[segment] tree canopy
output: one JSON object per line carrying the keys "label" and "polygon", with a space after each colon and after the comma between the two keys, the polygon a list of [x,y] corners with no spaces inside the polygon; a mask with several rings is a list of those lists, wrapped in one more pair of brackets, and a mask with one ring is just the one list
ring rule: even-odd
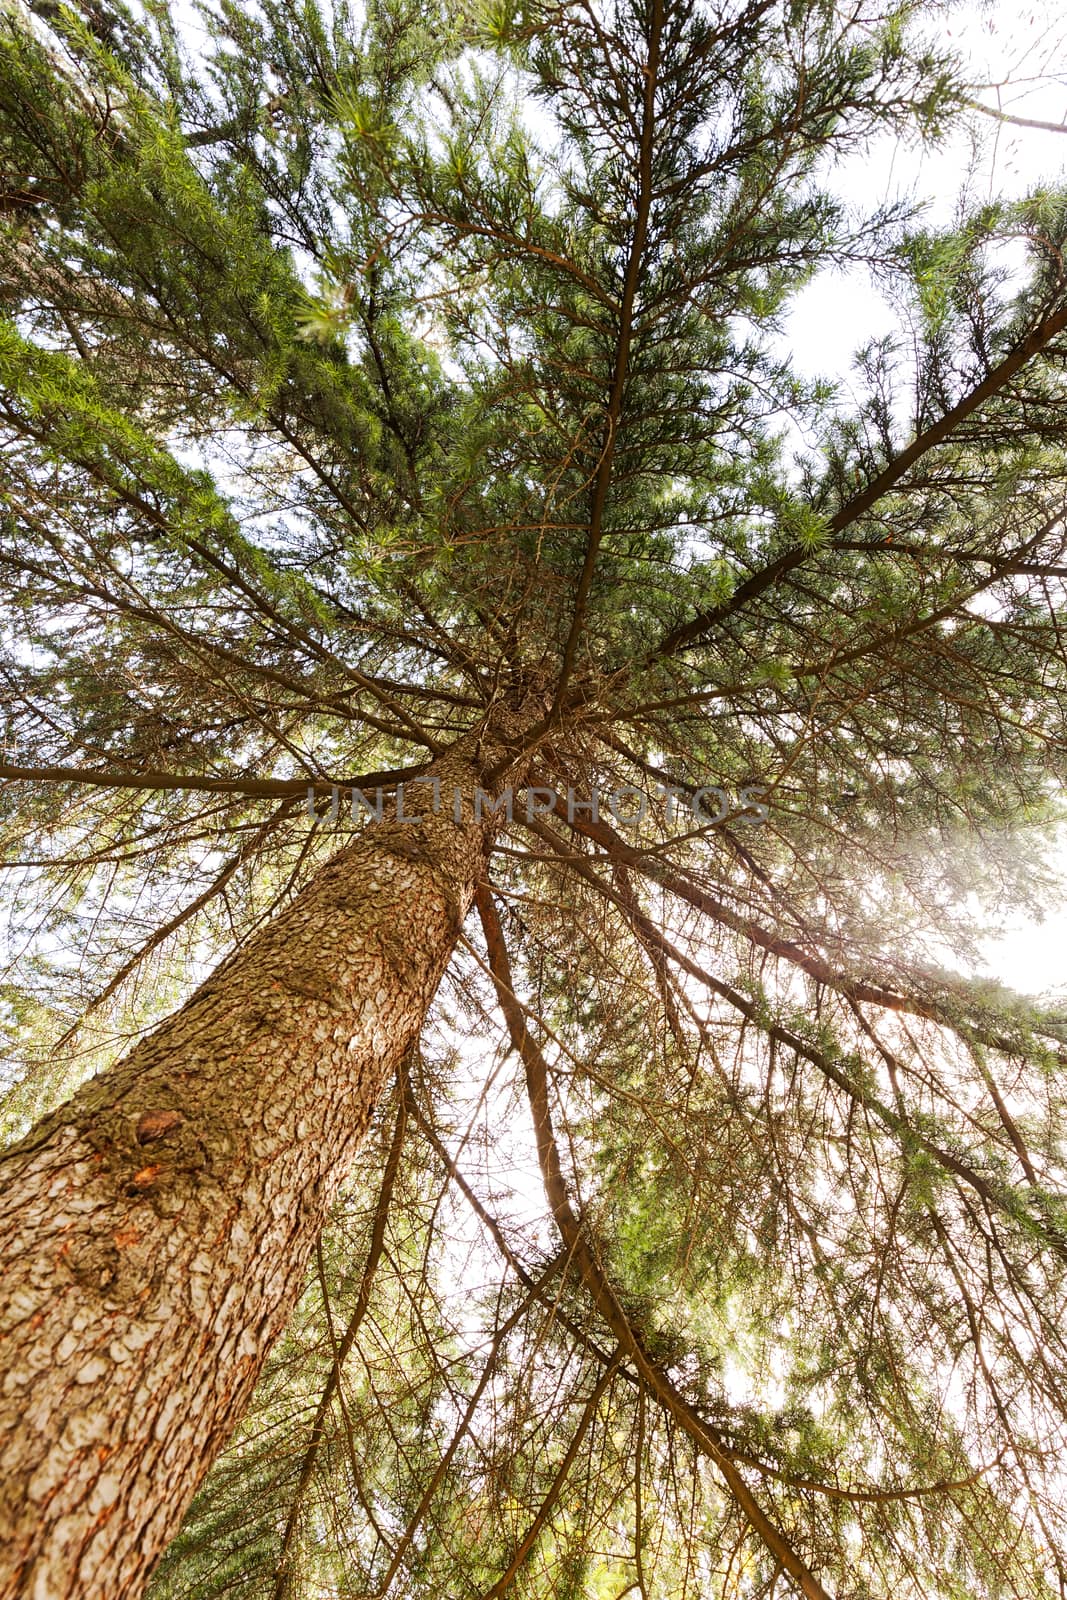
{"label": "tree canopy", "polygon": [[[1067,1223],[1063,1144],[1067,1019],[1054,1007],[965,975],[988,916],[1039,900],[1064,770],[1067,697],[1067,192],[1049,185],[1018,199],[965,194],[949,229],[906,200],[857,212],[834,195],[832,168],[883,131],[934,144],[973,112],[974,88],[922,5],[871,0],[207,0],[197,7],[8,0],[0,17],[0,727],[7,963],[0,980],[12,1136],[152,1025],[305,886],[364,817],[346,791],[406,788],[499,703],[534,692],[545,708],[525,734],[531,763],[421,1041],[378,1116],[244,1425],[206,1482],[153,1581],[156,1598],[381,1596],[1022,1597],[1067,1594]],[[864,264],[899,313],[899,333],[860,350],[853,396],[800,373],[781,334],[793,299],[820,269]]]}

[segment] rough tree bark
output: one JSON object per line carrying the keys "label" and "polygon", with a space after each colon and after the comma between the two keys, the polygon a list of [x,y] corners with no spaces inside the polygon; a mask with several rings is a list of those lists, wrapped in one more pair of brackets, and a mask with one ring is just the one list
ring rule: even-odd
{"label": "rough tree bark", "polygon": [[[499,714],[482,740],[464,739],[432,768],[442,780],[442,809],[415,825],[386,816],[338,853],[293,904],[212,976],[182,1009],[0,1158],[0,1598],[114,1600],[138,1594],[212,1460],[238,1422],[268,1352],[299,1295],[310,1251],[383,1088],[419,1031],[485,863],[493,819],[473,815],[474,788],[500,761],[516,728],[515,715]],[[407,808],[429,811],[431,790],[424,789],[406,797]],[[453,820],[452,788],[463,794],[461,822]]]}

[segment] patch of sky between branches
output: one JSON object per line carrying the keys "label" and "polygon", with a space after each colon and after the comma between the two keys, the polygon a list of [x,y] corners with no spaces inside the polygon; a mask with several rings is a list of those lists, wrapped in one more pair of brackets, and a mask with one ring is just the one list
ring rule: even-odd
{"label": "patch of sky between branches", "polygon": [[[1061,176],[1067,154],[1067,135],[975,117],[973,128],[959,128],[939,145],[905,144],[889,131],[823,171],[821,180],[856,215],[899,201],[920,201],[922,225],[934,228],[951,226],[964,188],[974,201],[1022,197],[1044,180]],[[962,3],[925,22],[924,31],[936,33],[936,42],[957,50],[967,64],[976,100],[1018,116],[1062,124],[1067,112],[1067,54],[1063,48],[1067,27],[1057,5],[1045,0],[1029,5]],[[795,297],[779,342],[801,378],[827,378],[840,384],[844,404],[859,398],[851,389],[855,355],[864,344],[900,332],[900,317],[864,265],[822,268]],[[1005,294],[1018,282],[1026,260],[1022,242],[995,246],[998,264],[1009,270]],[[907,424],[907,385],[901,385],[902,422]]]}

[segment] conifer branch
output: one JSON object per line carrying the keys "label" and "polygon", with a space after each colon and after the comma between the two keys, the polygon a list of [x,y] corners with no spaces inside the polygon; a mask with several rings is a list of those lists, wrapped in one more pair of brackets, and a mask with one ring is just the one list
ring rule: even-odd
{"label": "conifer branch", "polygon": [[[857,494],[827,520],[831,541],[873,510],[885,496],[900,488],[912,468],[938,446],[950,440],[960,424],[1003,391],[1029,360],[1042,353],[1067,326],[1067,305],[1047,314],[977,385],[901,451]],[[818,551],[798,544],[744,580],[724,603],[698,614],[666,635],[653,653],[653,659],[669,656],[701,640],[708,632],[742,610],[805,563],[818,558]]]}

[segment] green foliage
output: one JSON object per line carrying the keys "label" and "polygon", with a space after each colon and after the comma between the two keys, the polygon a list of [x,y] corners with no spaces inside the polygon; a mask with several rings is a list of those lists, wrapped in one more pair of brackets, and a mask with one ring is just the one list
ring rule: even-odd
{"label": "green foliage", "polygon": [[[969,100],[961,66],[921,37],[919,6],[618,1],[604,6],[215,0],[195,9],[38,3],[0,16],[0,663],[6,704],[0,825],[8,885],[0,994],[7,1128],[13,1134],[117,1053],[308,881],[349,826],[307,816],[305,786],[422,765],[506,697],[538,685],[556,712],[536,733],[535,782],[644,795],[640,825],[607,832],[514,814],[490,863],[518,996],[543,1054],[561,1173],[586,1249],[559,1251],[559,1207],[533,1199],[527,1080],[474,943],[462,944],[426,1025],[423,1056],[380,1115],[243,1426],[200,1492],[153,1585],[159,1600],[347,1595],[769,1598],[786,1580],[720,1469],[727,1455],[801,1560],[837,1595],[1044,1599],[1064,1592],[1064,1018],[1058,1009],[946,969],[972,966],[984,916],[1041,906],[1051,889],[1040,859],[1064,781],[1067,199],[1051,184],[1018,201],[963,196],[954,227],[934,230],[907,204],[850,215],[832,192],[832,166],[883,132],[934,142],[958,127]],[[821,270],[868,267],[900,313],[898,331],[857,351],[855,397],[798,374],[780,338],[795,297]],[[731,809],[693,815],[685,797],[714,787]],[[766,799],[766,824],[744,819],[747,785]]]}

